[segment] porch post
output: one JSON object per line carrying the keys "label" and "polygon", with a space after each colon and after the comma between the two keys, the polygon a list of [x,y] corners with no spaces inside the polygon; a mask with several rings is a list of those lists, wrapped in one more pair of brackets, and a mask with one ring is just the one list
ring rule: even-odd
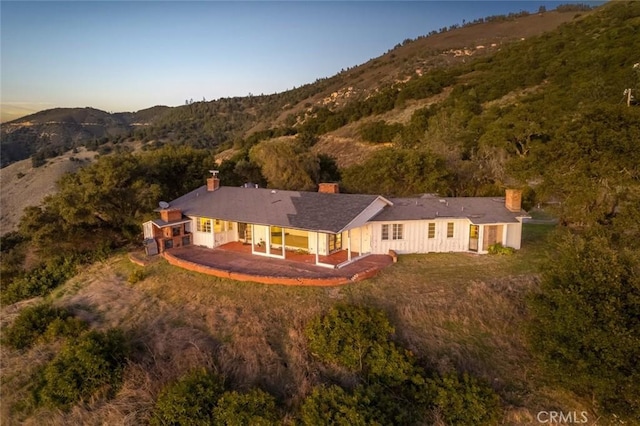
{"label": "porch post", "polygon": [[271,225],[267,226],[266,241],[266,249],[265,253],[268,255],[272,254],[271,253],[270,249],[271,243]]}
{"label": "porch post", "polygon": [[254,239],[255,231],[254,224],[250,224],[251,228],[251,251],[253,255],[255,252]]}
{"label": "porch post", "polygon": [[347,232],[347,237],[348,259],[350,262],[352,254],[351,251],[351,231],[350,228]]}
{"label": "porch post", "polygon": [[315,233],[316,237],[316,243],[315,256],[315,260],[316,266],[319,262],[319,232],[316,231]]}
{"label": "porch post", "polygon": [[363,238],[364,228],[366,227],[361,227],[360,232],[359,239],[360,255],[364,254],[363,253]]}
{"label": "porch post", "polygon": [[282,247],[282,258],[285,259],[286,257],[286,249],[285,232],[285,228],[281,226]]}

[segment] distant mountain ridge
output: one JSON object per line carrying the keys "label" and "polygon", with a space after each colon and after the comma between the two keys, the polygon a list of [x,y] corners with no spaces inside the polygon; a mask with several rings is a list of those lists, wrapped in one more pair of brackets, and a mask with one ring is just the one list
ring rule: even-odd
{"label": "distant mountain ridge", "polygon": [[450,66],[464,62],[470,58],[495,53],[503,45],[552,30],[576,17],[575,11],[559,12],[552,11],[541,14],[518,14],[511,16],[487,18],[484,22],[460,27],[456,25],[414,40],[406,40],[381,56],[330,77],[279,94],[228,98],[175,107],[157,106],[135,112],[110,113],[93,108],[56,108],[38,112],[0,125],[0,137],[2,153],[1,166],[36,155],[41,160],[58,155],[74,147],[85,146],[93,140],[96,146],[101,142],[129,137],[150,140],[162,140],[180,143],[197,140],[194,144],[203,147],[214,147],[231,142],[257,131],[287,124],[287,119],[314,105],[339,107],[351,99],[365,98],[384,87],[401,82],[406,82],[434,68]]}
{"label": "distant mountain ridge", "polygon": [[2,167],[33,155],[39,154],[46,158],[61,154],[74,147],[84,145],[91,139],[111,138],[129,135],[138,126],[147,126],[169,109],[169,107],[159,106],[132,113],[110,113],[93,108],[56,108],[43,111],[3,124],[1,129],[2,151]]}

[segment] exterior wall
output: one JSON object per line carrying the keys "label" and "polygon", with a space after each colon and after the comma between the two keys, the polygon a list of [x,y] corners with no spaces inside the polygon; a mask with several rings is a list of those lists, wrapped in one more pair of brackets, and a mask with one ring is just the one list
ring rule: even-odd
{"label": "exterior wall", "polygon": [[515,249],[520,249],[521,247],[522,227],[522,223],[520,222],[516,224],[506,224],[506,241],[505,245],[511,247]]}
{"label": "exterior wall", "polygon": [[154,227],[152,222],[148,221],[143,224],[143,231],[144,239],[149,239],[154,238],[154,233],[153,229]]}
{"label": "exterior wall", "polygon": [[[444,219],[430,220],[403,221],[391,222],[372,222],[372,250],[374,254],[387,254],[390,250],[394,250],[398,254],[409,253],[450,252],[464,252],[468,251],[469,245],[469,230],[470,222],[466,219]],[[403,238],[399,240],[382,240],[382,225],[387,224],[391,225],[395,223],[399,223],[403,224]],[[428,238],[428,223],[435,223],[435,237],[431,239]],[[447,238],[447,224],[450,222],[454,223],[454,236],[451,238]]]}
{"label": "exterior wall", "polygon": [[[371,253],[371,231],[372,225],[368,225],[357,228],[351,229],[351,250],[358,253],[362,254]],[[348,232],[344,231],[342,237],[343,245],[343,249],[346,250],[348,246]]]}
{"label": "exterior wall", "polygon": [[191,225],[193,240],[194,245],[202,246],[210,248],[214,248],[214,236],[212,232],[211,233],[205,232],[201,232],[197,231],[197,222],[199,219],[199,217],[193,217],[192,220]]}

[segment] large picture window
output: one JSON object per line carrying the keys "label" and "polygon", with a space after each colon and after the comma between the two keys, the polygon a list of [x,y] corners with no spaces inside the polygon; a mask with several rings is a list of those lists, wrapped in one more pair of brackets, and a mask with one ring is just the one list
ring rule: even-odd
{"label": "large picture window", "polygon": [[382,240],[399,240],[403,239],[403,224],[383,224],[382,227],[382,237],[381,235]]}

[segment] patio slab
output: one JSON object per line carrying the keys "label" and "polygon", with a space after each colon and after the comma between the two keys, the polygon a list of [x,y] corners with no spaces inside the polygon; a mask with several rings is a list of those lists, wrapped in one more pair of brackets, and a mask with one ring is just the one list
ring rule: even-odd
{"label": "patio slab", "polygon": [[162,254],[170,264],[186,269],[219,277],[242,281],[248,281],[269,284],[319,286],[332,286],[341,285],[366,279],[375,275],[383,268],[392,263],[392,257],[385,255],[371,255],[356,261],[339,269],[327,268],[306,263],[306,259],[301,261],[277,259],[245,253],[237,250],[220,248],[211,249],[194,246],[187,246],[168,250]]}

